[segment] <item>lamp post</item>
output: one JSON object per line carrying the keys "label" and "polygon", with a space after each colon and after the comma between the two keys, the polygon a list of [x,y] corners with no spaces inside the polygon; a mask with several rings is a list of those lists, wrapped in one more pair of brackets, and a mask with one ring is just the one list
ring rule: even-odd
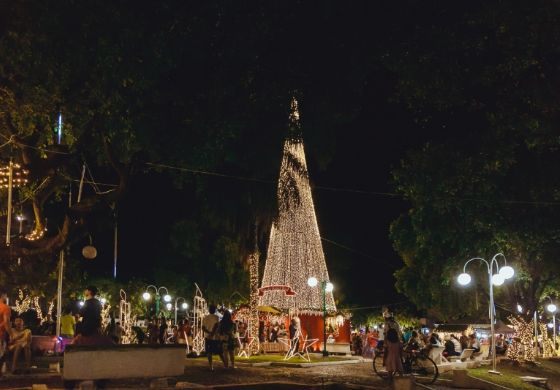
{"label": "lamp post", "polygon": [[174,318],[175,322],[175,325],[177,325],[178,313],[178,304],[179,300],[183,300],[183,302],[181,306],[183,310],[186,310],[188,307],[188,303],[187,303],[185,298],[181,297],[177,297],[175,300],[174,306],[175,314]]}
{"label": "lamp post", "polygon": [[[329,355],[327,349],[326,325],[326,317],[327,313],[326,306],[326,292],[332,292],[334,288],[333,284],[329,280],[324,280],[320,282],[320,283],[322,293],[323,305],[323,349],[322,353],[325,357]],[[310,277],[308,280],[308,285],[311,287],[316,287],[319,283],[316,277]]]}
{"label": "lamp post", "polygon": [[151,295],[149,291],[151,289],[155,290],[154,291],[155,296],[156,312],[156,316],[159,316],[160,308],[159,310],[161,296],[160,294],[160,290],[164,290],[166,292],[163,296],[163,300],[167,303],[171,302],[172,298],[169,294],[167,288],[163,286],[159,287],[159,288],[153,285],[148,285],[145,290],[145,291],[142,296],[145,301],[147,302],[151,300]]}
{"label": "lamp post", "polygon": [[557,307],[553,302],[552,298],[549,296],[545,297],[550,300],[550,302],[546,307],[546,308],[548,312],[553,314],[553,336],[554,354],[556,354],[557,347],[556,346],[556,323],[555,316],[557,311]]}
{"label": "lamp post", "polygon": [[[514,271],[512,267],[508,266],[505,257],[501,252],[492,257],[490,262],[482,258],[477,257],[469,259],[464,265],[463,273],[458,276],[457,280],[460,285],[468,285],[471,281],[471,276],[466,271],[466,266],[472,261],[477,260],[486,264],[487,268],[489,283],[489,313],[491,329],[491,345],[490,350],[492,354],[492,369],[487,372],[494,374],[501,374],[496,369],[495,333],[494,328],[494,316],[495,308],[494,304],[493,287],[494,285],[499,286],[503,284],[506,279],[510,279],[514,275]],[[500,268],[497,258],[500,256],[504,259],[505,265]],[[495,265],[497,273],[493,274],[494,266]]]}

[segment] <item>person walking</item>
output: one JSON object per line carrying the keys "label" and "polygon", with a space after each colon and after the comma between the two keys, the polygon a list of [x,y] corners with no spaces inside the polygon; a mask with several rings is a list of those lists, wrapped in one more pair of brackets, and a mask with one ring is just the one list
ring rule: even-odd
{"label": "person walking", "polygon": [[235,368],[234,361],[234,353],[237,342],[235,335],[237,331],[235,322],[233,322],[231,313],[227,309],[223,315],[218,327],[218,333],[220,337],[222,345],[222,349],[224,365],[227,369],[228,365],[228,362],[232,362],[229,365],[230,368]]}
{"label": "person walking", "polygon": [[213,365],[212,354],[218,354],[223,361],[223,355],[220,349],[221,346],[218,339],[217,331],[219,323],[219,318],[216,312],[217,308],[213,303],[209,307],[209,314],[204,317],[202,321],[202,329],[204,334],[205,340],[205,349],[209,364],[211,370],[213,371]]}

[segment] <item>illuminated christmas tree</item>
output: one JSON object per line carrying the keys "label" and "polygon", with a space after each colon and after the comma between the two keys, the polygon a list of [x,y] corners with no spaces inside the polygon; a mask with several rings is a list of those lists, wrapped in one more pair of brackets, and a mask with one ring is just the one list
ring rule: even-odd
{"label": "illuminated christmas tree", "polygon": [[[326,265],[310,187],[303,142],[299,134],[285,141],[277,193],[279,208],[278,219],[272,225],[265,268],[261,287],[260,305],[272,306],[286,310],[295,310],[300,313],[321,314],[323,308],[322,281],[330,281]],[[292,130],[299,130],[299,113],[295,98],[292,102],[290,121]],[[326,292],[326,309],[331,312],[336,311],[332,292]],[[311,277],[315,277],[319,282],[318,286],[310,287],[306,281]]]}

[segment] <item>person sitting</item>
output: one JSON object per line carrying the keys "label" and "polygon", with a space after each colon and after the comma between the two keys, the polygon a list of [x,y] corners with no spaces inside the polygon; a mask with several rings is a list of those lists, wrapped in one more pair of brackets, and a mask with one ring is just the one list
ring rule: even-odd
{"label": "person sitting", "polygon": [[442,346],[442,344],[438,334],[434,332],[432,332],[429,338],[429,344],[432,346]]}
{"label": "person sitting", "polygon": [[407,352],[418,351],[422,349],[423,344],[418,335],[418,333],[414,330],[412,330],[411,333],[410,337],[404,348],[404,351]]}
{"label": "person sitting", "polygon": [[10,342],[8,346],[9,351],[13,352],[13,359],[11,368],[11,372],[14,373],[17,367],[17,362],[21,351],[23,351],[25,356],[25,369],[27,373],[30,369],[31,357],[31,330],[24,328],[24,322],[22,318],[16,318],[14,322],[14,327],[10,335]]}
{"label": "person sitting", "polygon": [[472,333],[474,334],[469,335],[469,341],[468,348],[473,349],[473,353],[477,353],[480,352],[480,343],[476,336],[476,334]]}
{"label": "person sitting", "polygon": [[454,345],[454,349],[458,354],[459,355],[461,354],[463,349],[461,345],[460,341],[455,334],[451,334],[451,341],[452,341]]}
{"label": "person sitting", "polygon": [[504,355],[507,349],[507,343],[506,343],[502,334],[499,334],[495,341],[496,343],[496,354],[499,355]]}
{"label": "person sitting", "polygon": [[455,351],[455,345],[451,339],[451,336],[447,335],[444,338],[445,341],[444,345],[445,349],[443,353],[444,353],[444,356],[458,356],[462,353]]}

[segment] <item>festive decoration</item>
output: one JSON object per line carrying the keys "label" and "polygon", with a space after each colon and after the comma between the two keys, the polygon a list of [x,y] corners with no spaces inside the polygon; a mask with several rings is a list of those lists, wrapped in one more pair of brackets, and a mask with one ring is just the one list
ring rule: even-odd
{"label": "festive decoration", "polygon": [[206,300],[203,297],[203,295],[198,285],[195,283],[196,288],[196,292],[193,301],[193,315],[194,317],[192,322],[193,340],[192,350],[198,355],[205,349],[205,342],[204,333],[202,329],[202,321],[204,317],[208,312]]}
{"label": "festive decoration", "polygon": [[18,295],[18,299],[15,300],[15,306],[14,310],[20,315],[25,312],[29,310],[31,307],[32,301],[32,297],[28,295],[24,297],[24,292],[20,289],[19,288]]}
{"label": "festive decoration", "polygon": [[257,249],[250,256],[249,260],[250,274],[250,300],[249,304],[250,308],[250,314],[248,320],[249,337],[252,338],[248,346],[248,350],[250,354],[257,354],[259,351],[259,340],[258,336],[259,328],[259,315],[258,311],[259,291],[258,285],[259,279],[259,253]]}
{"label": "festive decoration", "polygon": [[97,254],[97,251],[95,247],[91,245],[87,245],[82,249],[82,253],[83,257],[90,260],[96,258]]}
{"label": "festive decoration", "polygon": [[26,239],[30,241],[34,241],[42,238],[47,230],[46,228],[41,229],[36,227],[35,228],[31,233],[30,233],[25,236]]}
{"label": "festive decoration", "polygon": [[[281,309],[304,314],[323,315],[322,289],[310,287],[307,282],[309,277],[313,276],[322,281],[328,281],[329,277],[326,265],[309,182],[303,143],[302,139],[298,137],[285,141],[277,193],[279,206],[279,216],[277,221],[272,225],[266,263],[261,287],[262,295],[259,300],[259,305],[276,307]],[[296,102],[294,98],[290,118],[292,129],[299,129],[299,115]],[[328,312],[335,312],[336,308],[332,292],[328,291],[326,297],[326,307]],[[270,290],[270,286],[281,286]],[[285,294],[291,290],[296,294]]]}
{"label": "festive decoration", "polygon": [[554,356],[554,349],[553,340],[549,338],[547,326],[548,325],[544,323],[540,323],[539,326],[541,334],[542,340],[542,344],[543,358],[549,358],[553,356]]}
{"label": "festive decoration", "polygon": [[310,339],[305,335],[302,340],[302,347],[300,351],[297,347],[292,348],[292,340],[284,338],[279,338],[278,341],[288,347],[288,351],[285,355],[283,360],[289,360],[297,356],[304,360],[310,362],[309,349],[320,340],[316,338]]}
{"label": "festive decoration", "polygon": [[108,303],[104,303],[102,309],[101,315],[102,321],[102,328],[106,330],[109,325],[111,320],[110,313],[111,305]]}
{"label": "festive decoration", "polygon": [[533,324],[527,322],[521,317],[510,316],[508,319],[513,326],[515,331],[515,336],[512,345],[507,350],[507,357],[517,363],[524,361],[527,362],[534,362],[535,360],[533,345]]}
{"label": "festive decoration", "polygon": [[33,300],[33,307],[37,314],[37,318],[39,319],[40,323],[41,324],[42,324],[47,321],[47,319],[50,315],[52,319],[52,312],[54,308],[54,300],[50,300],[47,313],[44,317],[43,315],[41,305],[40,307],[39,297],[34,297]]}
{"label": "festive decoration", "polygon": [[122,330],[121,341],[120,339],[121,344],[130,344],[133,342],[135,335],[134,331],[132,329],[133,324],[136,322],[136,316],[132,317],[131,314],[131,303],[127,301],[127,297],[125,291],[121,289],[120,292],[119,319]]}
{"label": "festive decoration", "polygon": [[28,177],[29,171],[22,168],[20,164],[16,163],[10,163],[9,165],[4,166],[0,166],[0,189],[6,189],[9,187],[10,173],[10,164],[12,169],[12,187],[15,188],[20,187],[28,183],[27,175]]}

